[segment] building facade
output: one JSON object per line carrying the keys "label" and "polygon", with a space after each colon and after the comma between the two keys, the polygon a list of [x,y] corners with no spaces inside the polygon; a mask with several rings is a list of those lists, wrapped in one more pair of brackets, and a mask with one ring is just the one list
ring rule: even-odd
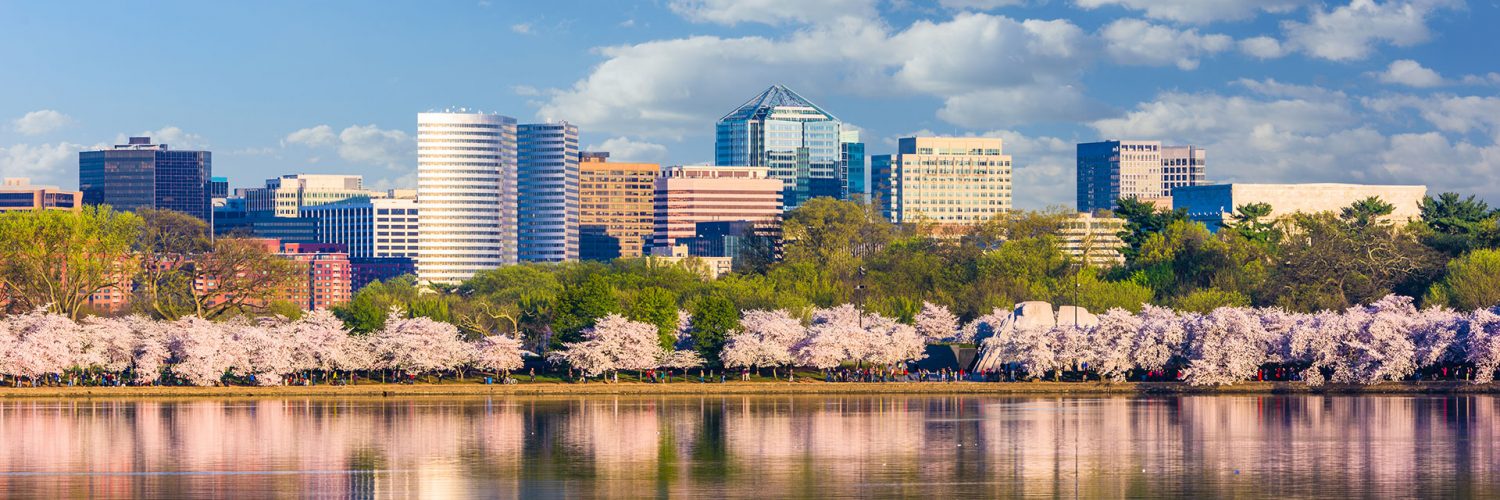
{"label": "building facade", "polygon": [[416,257],[420,238],[418,231],[419,215],[417,202],[414,197],[398,198],[382,197],[378,198],[360,198],[306,207],[301,208],[302,217],[318,219],[318,237],[321,242],[346,245],[351,258]]}
{"label": "building facade", "polygon": [[418,114],[418,178],[419,244],[417,266],[419,279],[427,282],[456,283],[471,277],[475,272],[516,262],[516,121],[503,115],[462,112],[422,113]]}
{"label": "building facade", "polygon": [[56,186],[43,186],[31,184],[29,178],[5,178],[0,185],[0,211],[45,209],[77,211],[82,207],[82,193],[77,191],[64,191]]}
{"label": "building facade", "polygon": [[1004,154],[1002,140],[997,138],[951,137],[911,137],[898,140],[898,153],[877,161],[882,172],[879,184],[884,191],[877,194],[884,214],[891,221],[898,224],[925,220],[943,227],[967,226],[981,223],[1012,208],[1012,157]]}
{"label": "building facade", "polygon": [[859,200],[866,203],[870,202],[871,184],[871,174],[866,155],[865,144],[861,142],[859,131],[851,130],[843,130],[840,135],[840,160],[839,175],[842,187],[841,198],[848,200]]}
{"label": "building facade", "polygon": [[[644,255],[644,248],[653,231],[654,198],[654,183],[661,170],[660,164],[609,162],[607,153],[582,153],[581,158],[579,184],[579,224],[581,234],[588,233],[588,238],[580,237],[580,257],[595,260],[608,260],[621,257],[632,258]],[[613,239],[613,249],[610,242],[604,238]]]}
{"label": "building facade", "polygon": [[716,123],[715,164],[722,166],[744,166],[766,168],[770,178],[783,181],[783,202],[786,209],[794,208],[811,198],[822,196],[839,197],[844,189],[840,176],[842,123],[835,117],[784,86],[776,84],[724,116]]}
{"label": "building facade", "polygon": [[767,169],[759,167],[692,166],[676,166],[663,169],[654,186],[654,228],[651,246],[672,248],[678,238],[691,238],[696,236],[697,224],[701,222],[728,221],[749,221],[762,224],[778,224],[782,211],[783,181],[767,177]]}
{"label": "building facade", "polygon": [[1419,205],[1426,196],[1427,187],[1418,185],[1373,185],[1322,183],[1296,184],[1258,184],[1232,183],[1226,184],[1180,187],[1173,191],[1173,208],[1185,210],[1191,220],[1205,223],[1211,231],[1216,231],[1230,220],[1239,206],[1256,203],[1266,203],[1272,208],[1270,219],[1278,219],[1297,213],[1338,212],[1360,200],[1376,196],[1396,209],[1385,219],[1396,222],[1404,222],[1420,217]]}
{"label": "building facade", "polygon": [[309,244],[289,243],[282,243],[280,251],[281,256],[307,265],[306,296],[297,296],[294,300],[307,310],[321,310],[349,302],[352,297],[352,272],[349,257],[343,245],[320,243]]}
{"label": "building facade", "polygon": [[1077,209],[1081,212],[1116,209],[1119,199],[1134,198],[1163,207],[1171,207],[1172,190],[1178,187],[1206,184],[1206,150],[1193,146],[1163,146],[1161,141],[1112,140],[1077,144]]}
{"label": "building facade", "polygon": [[518,173],[517,215],[518,260],[530,262],[564,262],[578,259],[579,193],[579,166],[578,127],[566,122],[555,123],[521,124],[517,129]]}
{"label": "building facade", "polygon": [[1111,267],[1124,264],[1125,258],[1121,250],[1126,246],[1119,234],[1124,228],[1126,221],[1120,218],[1086,213],[1077,213],[1065,220],[1059,232],[1059,246],[1064,253],[1096,267]]}
{"label": "building facade", "polygon": [[354,199],[365,199],[382,195],[380,192],[364,190],[362,176],[355,175],[307,174],[292,174],[266,180],[265,187],[245,189],[245,197],[248,211],[252,213],[268,213],[278,217],[297,217],[303,207],[308,207]]}
{"label": "building facade", "polygon": [[143,208],[168,209],[185,213],[211,223],[209,187],[211,176],[211,153],[206,151],[171,150],[167,144],[152,144],[150,137],[131,137],[126,144],[103,150],[79,152],[79,184],[84,204],[109,205],[117,210],[132,211]]}

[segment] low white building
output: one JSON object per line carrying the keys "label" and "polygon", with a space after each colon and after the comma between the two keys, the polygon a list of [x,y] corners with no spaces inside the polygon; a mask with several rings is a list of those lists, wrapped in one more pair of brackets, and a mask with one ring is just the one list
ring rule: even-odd
{"label": "low white building", "polygon": [[1413,185],[1372,185],[1325,183],[1291,184],[1257,184],[1234,183],[1228,184],[1180,187],[1173,190],[1173,209],[1185,209],[1192,220],[1205,223],[1210,230],[1216,230],[1224,223],[1231,220],[1237,207],[1254,203],[1264,203],[1272,206],[1271,219],[1279,219],[1295,213],[1338,212],[1360,200],[1376,196],[1396,209],[1387,219],[1396,222],[1405,222],[1420,216],[1419,205],[1426,195],[1427,186]]}

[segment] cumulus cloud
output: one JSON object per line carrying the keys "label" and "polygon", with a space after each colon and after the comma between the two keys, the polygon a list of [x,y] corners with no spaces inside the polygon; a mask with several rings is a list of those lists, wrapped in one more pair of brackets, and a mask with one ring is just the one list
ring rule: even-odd
{"label": "cumulus cloud", "polygon": [[638,134],[675,139],[701,129],[735,104],[762,90],[767,82],[780,82],[792,87],[867,96],[928,95],[947,101],[939,117],[952,123],[1001,125],[1050,116],[1035,109],[1009,111],[1004,120],[993,120],[993,109],[971,109],[961,105],[979,101],[984,95],[1038,94],[1045,88],[1063,89],[1064,98],[1080,92],[1075,83],[1098,51],[1096,40],[1068,21],[1019,20],[982,13],[962,13],[945,22],[919,21],[895,33],[882,23],[850,18],[801,29],[783,38],[748,37],[730,38],[703,36],[655,41],[600,49],[605,60],[570,88],[552,90],[537,115],[544,120],[566,119],[605,133]]}
{"label": "cumulus cloud", "polygon": [[0,147],[0,177],[30,177],[34,183],[75,186],[79,152],[91,148],[83,145],[63,142],[62,143],[34,145],[26,144],[16,144],[9,147]]}
{"label": "cumulus cloud", "polygon": [[1308,55],[1329,60],[1342,61],[1366,59],[1378,45],[1384,43],[1400,47],[1406,47],[1427,41],[1431,35],[1427,25],[1428,17],[1438,10],[1463,6],[1459,0],[1409,0],[1378,3],[1373,0],[1352,0],[1349,4],[1330,10],[1314,7],[1307,23],[1291,21],[1283,23],[1287,43]]}
{"label": "cumulus cloud", "polygon": [[1238,43],[1240,50],[1246,54],[1259,59],[1273,59],[1282,57],[1288,53],[1288,49],[1278,40],[1274,38],[1266,36],[1258,36],[1240,40]]}
{"label": "cumulus cloud", "polygon": [[1028,0],[939,0],[939,5],[944,8],[954,10],[991,10],[1006,7],[1025,5]]}
{"label": "cumulus cloud", "polygon": [[339,135],[338,153],[341,158],[351,162],[382,165],[392,169],[409,169],[413,167],[414,140],[405,132],[398,130],[385,130],[372,125],[356,125],[345,128]]}
{"label": "cumulus cloud", "polygon": [[12,122],[15,129],[23,135],[39,135],[54,131],[72,123],[73,119],[67,115],[51,109],[44,109],[26,113]]}
{"label": "cumulus cloud", "polygon": [[611,161],[653,163],[661,163],[666,161],[668,151],[666,146],[651,142],[634,140],[627,137],[615,137],[606,140],[597,145],[590,144],[584,150],[599,152],[609,152]]}
{"label": "cumulus cloud", "polygon": [[1416,61],[1407,59],[1393,61],[1386,70],[1375,75],[1380,82],[1419,88],[1425,88],[1439,86],[1445,83],[1444,79],[1435,71],[1425,67]]}
{"label": "cumulus cloud", "polygon": [[1466,75],[1461,79],[1461,83],[1468,85],[1500,85],[1500,73],[1491,72],[1484,75]]}
{"label": "cumulus cloud", "polygon": [[816,23],[847,16],[858,17],[869,17],[875,12],[875,2],[871,0],[673,0],[668,4],[671,10],[691,21],[731,25],[747,22],[770,24],[779,24],[791,22],[802,23]]}
{"label": "cumulus cloud", "polygon": [[1194,29],[1181,30],[1136,19],[1121,19],[1106,26],[1100,31],[1107,52],[1115,62],[1124,65],[1136,65],[1155,66],[1174,65],[1183,70],[1191,70],[1197,67],[1201,56],[1225,51],[1234,46],[1234,41],[1229,36],[1218,34],[1201,35]]}
{"label": "cumulus cloud", "polygon": [[126,144],[129,137],[149,137],[154,144],[165,144],[176,150],[207,150],[209,146],[200,135],[187,132],[177,126],[167,126],[154,131],[144,131],[133,135],[117,134],[114,144]]}
{"label": "cumulus cloud", "polygon": [[298,130],[287,135],[283,141],[283,144],[292,144],[310,147],[318,147],[327,146],[333,144],[337,139],[332,128],[328,125],[324,124]]}
{"label": "cumulus cloud", "polygon": [[1277,13],[1286,13],[1313,2],[1309,0],[1074,0],[1075,4],[1088,10],[1106,6],[1117,6],[1127,9],[1144,12],[1147,17],[1190,23],[1208,23],[1218,21],[1250,19],[1264,12]]}
{"label": "cumulus cloud", "polygon": [[1087,98],[1075,87],[1023,86],[983,90],[965,93],[947,99],[943,107],[937,112],[937,116],[947,122],[969,128],[980,128],[1010,126],[1047,122],[1073,122],[1098,118],[1103,115],[1108,107]]}

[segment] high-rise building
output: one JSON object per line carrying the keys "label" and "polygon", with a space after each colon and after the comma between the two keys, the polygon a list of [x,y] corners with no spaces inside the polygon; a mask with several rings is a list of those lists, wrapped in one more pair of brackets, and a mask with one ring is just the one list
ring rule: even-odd
{"label": "high-rise building", "polygon": [[358,198],[312,206],[306,206],[301,209],[301,216],[318,219],[319,242],[346,245],[351,258],[355,259],[396,257],[413,258],[417,256],[419,241],[419,212],[417,200],[414,196],[401,198],[390,197],[370,198]]}
{"label": "high-rise building", "polygon": [[227,198],[229,195],[228,178],[216,176],[210,178],[209,187],[209,195],[210,199]]}
{"label": "high-rise building", "polygon": [[456,283],[473,276],[475,272],[516,262],[516,121],[500,115],[460,111],[418,114],[418,177],[419,245],[417,267],[419,279],[428,282]]}
{"label": "high-rise building", "polygon": [[774,224],[779,221],[782,210],[781,194],[784,185],[780,180],[767,178],[767,170],[761,167],[701,166],[676,166],[665,168],[655,182],[653,247],[674,247],[677,239],[696,237],[697,223],[719,221],[748,221],[761,224]]}
{"label": "high-rise building", "polygon": [[46,186],[32,185],[29,178],[5,178],[0,186],[0,211],[50,209],[76,211],[80,210],[82,193],[75,191],[64,191],[56,186]]}
{"label": "high-rise building", "polygon": [[766,168],[770,178],[783,181],[783,202],[786,209],[794,208],[811,198],[823,196],[839,197],[844,189],[840,177],[842,123],[832,115],[782,85],[774,85],[724,116],[716,124],[715,164],[722,166],[744,166]]}
{"label": "high-rise building", "polygon": [[840,133],[840,157],[839,176],[842,189],[841,194],[842,199],[853,200],[859,200],[866,203],[870,202],[871,184],[872,180],[871,173],[866,157],[865,144],[861,142],[859,131],[855,130],[845,130]]}
{"label": "high-rise building", "polygon": [[1116,208],[1118,199],[1132,198],[1166,207],[1171,205],[1171,191],[1177,187],[1206,184],[1206,150],[1192,146],[1162,146],[1160,141],[1113,140],[1077,144],[1077,209],[1083,213]]}
{"label": "high-rise building", "polygon": [[579,166],[578,127],[566,122],[526,124],[518,125],[516,136],[518,167],[517,223],[518,257],[520,261],[537,262],[558,262],[578,260],[579,192]]}
{"label": "high-rise building", "polygon": [[[608,162],[608,153],[582,153],[580,166],[579,215],[580,232],[589,234],[586,245],[581,236],[580,247],[581,258],[596,260],[609,260],[619,257],[638,257],[644,255],[644,248],[653,231],[654,195],[654,182],[661,169],[657,163],[640,163]],[[614,239],[612,245],[605,238]]]}
{"label": "high-rise building", "polygon": [[278,217],[298,217],[301,208],[353,199],[365,199],[381,195],[381,192],[364,190],[362,176],[355,175],[307,174],[290,174],[266,180],[264,188],[251,188],[245,190],[247,210],[253,214],[268,213]]}
{"label": "high-rise building", "polygon": [[210,196],[208,191],[211,174],[211,153],[206,151],[170,150],[167,144],[152,144],[150,137],[131,137],[126,144],[103,150],[79,152],[79,183],[84,203],[109,205],[118,210],[129,211],[143,208],[170,209],[191,215],[207,222],[211,220]]}
{"label": "high-rise building", "polygon": [[[280,252],[281,256],[307,265],[307,281],[304,288],[300,285],[293,290],[294,300],[308,310],[321,310],[349,302],[352,297],[352,276],[350,260],[344,245],[319,243],[309,244],[290,243],[282,242]],[[304,297],[295,295],[305,289],[307,293]]]}
{"label": "high-rise building", "polygon": [[997,138],[955,137],[909,137],[898,140],[898,154],[887,157],[883,155],[873,162],[882,172],[878,184],[882,191],[877,193],[883,213],[895,224],[926,220],[943,227],[967,226],[983,222],[1012,208],[1012,158],[1002,152],[1002,140]]}

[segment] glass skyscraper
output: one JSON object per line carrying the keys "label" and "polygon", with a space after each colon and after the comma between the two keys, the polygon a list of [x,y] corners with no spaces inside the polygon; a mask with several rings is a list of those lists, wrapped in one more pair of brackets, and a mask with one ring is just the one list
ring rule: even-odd
{"label": "glass skyscraper", "polygon": [[835,117],[784,86],[774,85],[720,119],[716,126],[715,163],[720,166],[746,166],[767,168],[770,177],[784,182],[783,198],[784,208],[792,209],[809,199],[822,196],[840,197],[846,188],[840,175],[842,123]]}
{"label": "glass skyscraper", "polygon": [[560,262],[577,260],[579,252],[579,187],[580,183],[578,127],[566,122],[555,123],[521,124],[517,129],[518,172],[517,207],[518,258],[521,262]]}
{"label": "glass skyscraper", "polygon": [[79,152],[79,182],[84,204],[106,204],[118,210],[131,211],[142,208],[168,209],[186,213],[207,222],[211,221],[211,202],[208,190],[211,176],[211,153],[206,151],[173,151],[164,144],[152,144],[150,137],[131,137],[126,145],[116,145],[111,149]]}

